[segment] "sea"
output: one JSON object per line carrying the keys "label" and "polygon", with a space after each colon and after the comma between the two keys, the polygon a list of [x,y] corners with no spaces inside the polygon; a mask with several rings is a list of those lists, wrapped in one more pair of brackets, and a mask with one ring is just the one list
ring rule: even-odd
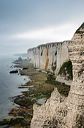
{"label": "sea", "polygon": [[12,74],[8,73],[12,70],[13,70],[13,65],[15,64],[11,63],[18,58],[17,57],[13,55],[11,56],[0,56],[0,120],[4,119],[4,118],[8,117],[8,114],[11,109],[12,108],[13,108],[15,104],[11,101],[11,97],[13,97],[17,95],[21,94],[22,91],[24,91],[24,89],[20,89],[17,87],[21,85],[24,84],[29,81],[29,80],[28,76],[22,76],[19,74]]}

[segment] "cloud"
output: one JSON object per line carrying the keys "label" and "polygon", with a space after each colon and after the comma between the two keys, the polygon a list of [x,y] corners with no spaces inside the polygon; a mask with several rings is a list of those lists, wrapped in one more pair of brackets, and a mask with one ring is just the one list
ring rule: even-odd
{"label": "cloud", "polygon": [[27,31],[25,29],[25,32],[20,32],[3,34],[4,33],[0,34],[0,49],[1,53],[5,54],[9,53],[10,55],[10,53],[21,52],[25,52],[28,48],[37,46],[38,45],[49,42],[56,42],[60,41],[67,40],[71,39],[73,35],[76,30],[80,25],[80,23],[75,22],[75,25],[72,23],[61,24],[61,25],[50,26],[42,28],[33,29],[31,32],[31,30]]}
{"label": "cloud", "polygon": [[4,41],[5,42],[9,41],[11,42],[15,42],[13,41],[20,43],[21,41],[23,42],[27,41],[26,42],[28,41],[29,43],[30,41],[33,42],[37,42],[37,44],[40,43],[38,44],[45,42],[51,42],[55,41],[54,42],[66,40],[70,40],[72,37],[74,33],[79,26],[79,25],[77,22],[75,25],[72,23],[65,23],[65,24],[50,26],[42,28],[39,28],[27,31],[25,29],[25,32],[18,32],[4,35],[0,35],[0,40]]}
{"label": "cloud", "polygon": [[54,26],[50,26],[45,28],[35,29],[37,30],[28,31],[20,33],[17,33],[11,36],[11,39],[22,40],[33,40],[48,41],[57,41],[68,40],[72,38],[74,32],[75,32],[77,25],[69,24],[61,24],[63,25]]}

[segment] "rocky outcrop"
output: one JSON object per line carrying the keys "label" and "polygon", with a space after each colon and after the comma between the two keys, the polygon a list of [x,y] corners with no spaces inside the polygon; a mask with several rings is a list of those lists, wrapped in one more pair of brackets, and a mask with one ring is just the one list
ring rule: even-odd
{"label": "rocky outcrop", "polygon": [[[73,68],[73,81],[70,92],[68,98],[67,102],[69,106],[68,107],[68,113],[66,119],[66,127],[69,128],[73,128],[71,127],[78,128],[79,128],[80,125],[80,128],[83,128],[84,126],[84,115],[83,117],[84,109],[84,40],[83,40],[80,38],[80,40],[77,40],[73,42],[69,45],[69,55],[72,62]],[[80,36],[81,38],[81,33],[83,36],[84,30],[83,28],[83,32],[82,30],[81,32],[82,28],[81,28],[82,26],[84,29],[84,25],[83,23],[83,25],[76,31],[75,35],[75,37],[77,33],[78,35],[78,31],[80,32]],[[77,119],[78,117],[81,122],[80,121],[78,125],[78,119]],[[82,37],[84,38],[84,36]]]}
{"label": "rocky outcrop", "polygon": [[[46,103],[41,106],[35,105],[34,104],[33,111],[34,109],[33,118],[31,122],[31,128],[84,128],[84,24],[82,24],[80,28],[76,31],[73,37],[71,42],[70,42],[68,46],[69,52],[69,57],[72,63],[73,67],[73,80],[72,84],[68,97],[64,97],[60,95],[56,88],[54,90],[51,95],[51,96],[47,101]],[[82,34],[82,38],[81,36]],[[78,37],[79,35],[79,39]]]}
{"label": "rocky outcrop", "polygon": [[62,97],[59,93],[56,88],[55,88],[51,95],[51,96],[47,101],[46,103],[41,106],[39,106],[35,104],[33,110],[34,108],[34,111],[33,116],[34,114],[31,124],[31,128],[45,128],[50,127],[48,123],[48,122],[53,120],[54,119],[59,123],[55,124],[58,125],[60,127],[62,125],[62,121],[65,116],[67,113],[67,106],[65,104],[65,97]]}

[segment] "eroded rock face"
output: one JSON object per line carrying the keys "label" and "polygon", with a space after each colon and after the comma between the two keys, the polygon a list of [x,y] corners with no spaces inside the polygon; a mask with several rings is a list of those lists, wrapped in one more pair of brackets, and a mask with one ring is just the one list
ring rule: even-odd
{"label": "eroded rock face", "polygon": [[81,25],[81,26],[76,32],[73,37],[71,42],[68,47],[69,49],[69,56],[73,66],[73,80],[71,88],[69,94],[67,98],[61,96],[58,92],[56,88],[54,90],[51,95],[51,96],[47,101],[46,103],[41,106],[34,105],[34,109],[33,118],[31,122],[31,128],[84,128],[84,24]]}
{"label": "eroded rock face", "polygon": [[51,125],[54,118],[55,119],[57,120],[55,121],[54,119],[54,123],[55,122],[58,122],[56,125],[60,126],[61,124],[60,125],[59,121],[61,122],[67,113],[67,108],[66,110],[67,106],[63,104],[65,104],[64,100],[65,102],[65,97],[62,97],[59,93],[56,88],[55,88],[51,95],[51,96],[47,101],[46,103],[41,106],[39,106],[35,104],[33,107],[34,111],[33,116],[34,114],[31,124],[31,128],[47,128],[49,126],[48,122],[51,122]]}
{"label": "eroded rock face", "polygon": [[[73,81],[69,95],[67,99],[68,109],[68,113],[66,119],[66,127],[69,128],[74,128],[72,127],[77,128],[77,127],[80,128],[77,126],[78,121],[77,120],[78,114],[80,117],[83,116],[84,110],[84,44],[83,40],[80,39],[78,42],[77,40],[71,43],[69,47],[70,53],[69,51],[71,62],[72,60],[73,70]],[[81,124],[78,124],[83,126],[79,127],[81,128],[84,127],[84,119],[83,117]],[[79,30],[78,28],[78,31],[82,29],[81,27]],[[82,30],[81,35],[83,32]],[[83,29],[84,31],[84,28]]]}

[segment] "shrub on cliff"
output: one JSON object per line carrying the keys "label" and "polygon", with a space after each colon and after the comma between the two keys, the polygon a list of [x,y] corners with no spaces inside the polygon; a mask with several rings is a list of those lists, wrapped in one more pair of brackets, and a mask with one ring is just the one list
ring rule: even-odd
{"label": "shrub on cliff", "polygon": [[66,97],[68,96],[70,90],[70,86],[66,85],[64,84],[66,83],[63,83],[56,81],[56,77],[54,73],[50,72],[47,72],[47,78],[46,82],[50,84],[53,84],[57,89],[60,94]]}
{"label": "shrub on cliff", "polygon": [[55,81],[55,87],[57,87],[58,92],[62,95],[66,97],[68,96],[70,90],[70,86],[65,84],[66,83],[60,83],[62,82]]}
{"label": "shrub on cliff", "polygon": [[63,63],[63,64],[60,69],[58,74],[65,76],[66,78],[66,79],[70,80],[68,79],[72,80],[73,79],[72,68],[72,63],[69,59],[69,61]]}
{"label": "shrub on cliff", "polygon": [[49,71],[47,73],[47,78],[46,82],[49,83],[54,84],[55,82],[56,77],[55,74]]}

